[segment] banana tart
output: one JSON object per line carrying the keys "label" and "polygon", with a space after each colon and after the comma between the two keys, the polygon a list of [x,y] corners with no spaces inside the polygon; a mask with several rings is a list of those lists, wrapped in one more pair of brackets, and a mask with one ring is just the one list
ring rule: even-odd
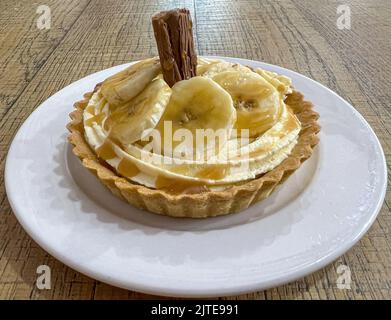
{"label": "banana tart", "polygon": [[261,69],[252,69],[246,66],[226,61],[197,57],[194,51],[190,14],[188,9],[176,9],[159,13],[151,18],[159,56],[143,60],[110,77],[95,87],[94,91],[86,94],[84,100],[75,103],[75,109],[70,116],[72,120],[68,125],[70,143],[74,145],[73,152],[82,160],[82,164],[116,195],[136,207],[160,214],[176,217],[201,218],[222,215],[242,210],[265,198],[309,157],[318,140],[316,135],[320,129],[317,123],[318,114],[313,110],[312,104],[303,100],[303,95],[293,90],[290,78]]}
{"label": "banana tart", "polygon": [[[309,157],[318,141],[317,134],[320,128],[317,122],[318,115],[313,109],[312,104],[303,100],[303,95],[292,90],[290,78],[260,69],[251,69],[245,66],[219,60],[211,60],[198,57],[196,76],[186,80],[178,81],[171,88],[163,78],[158,58],[147,59],[134,64],[96,86],[94,91],[85,95],[85,99],[76,103],[68,127],[70,131],[69,140],[74,146],[73,152],[82,160],[83,165],[116,195],[135,206],[155,213],[178,217],[189,217],[198,218],[228,214],[242,210],[265,198]],[[212,140],[206,135],[202,136],[204,143],[196,144],[200,129],[212,133]]]}

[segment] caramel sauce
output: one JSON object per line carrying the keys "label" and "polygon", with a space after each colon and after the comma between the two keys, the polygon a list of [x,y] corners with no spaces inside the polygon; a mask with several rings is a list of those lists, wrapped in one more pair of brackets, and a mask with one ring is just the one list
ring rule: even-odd
{"label": "caramel sauce", "polygon": [[[271,128],[275,123],[276,117],[272,115],[261,115],[263,114],[258,115],[250,112],[239,111],[237,114],[237,119],[235,123],[234,128],[238,130],[238,136],[241,136],[241,132],[240,129],[248,129],[251,138],[259,134],[259,132],[264,132]],[[255,135],[254,130],[257,130]]]}
{"label": "caramel sauce", "polygon": [[94,106],[90,105],[86,107],[85,111],[93,115],[95,115],[95,110]]}
{"label": "caramel sauce", "polygon": [[[157,189],[162,189],[174,193],[196,193],[205,192],[210,190],[206,184],[202,182],[196,181],[184,181],[180,179],[170,178],[165,177],[159,175],[156,180],[155,184]],[[213,165],[208,168],[202,169],[196,173],[195,178],[217,180],[221,179],[225,177],[227,173],[227,169],[225,165]],[[174,170],[177,174],[178,173],[186,171],[184,167],[179,167]]]}
{"label": "caramel sauce", "polygon": [[[286,121],[283,126],[282,130],[281,130],[272,135],[278,138],[282,138],[291,131],[297,128],[297,125],[298,127],[297,121],[293,115],[290,110],[291,114]],[[249,157],[256,157],[264,153],[270,152],[272,149],[272,145],[268,145],[253,151],[249,153]]]}
{"label": "caramel sauce", "polygon": [[270,146],[266,147],[263,147],[255,150],[249,153],[249,157],[251,158],[259,156],[272,150],[272,147]]}
{"label": "caramel sauce", "polygon": [[104,120],[105,116],[105,114],[104,113],[100,113],[86,120],[85,123],[86,126],[92,126],[94,122],[95,123],[98,125],[101,125],[103,120]]}
{"label": "caramel sauce", "polygon": [[197,193],[209,191],[209,188],[204,184],[200,182],[194,181],[184,181],[177,179],[169,178],[162,176],[158,176],[155,183],[157,189],[161,189],[164,190],[174,193],[178,194],[181,193]]}
{"label": "caramel sauce", "polygon": [[100,147],[96,149],[96,152],[97,154],[101,159],[108,160],[116,157],[116,154],[112,145],[110,141],[106,140]]}
{"label": "caramel sauce", "polygon": [[[227,165],[225,164],[210,164],[208,167],[200,169],[194,176],[196,178],[204,179],[217,180],[223,179],[227,174]],[[187,175],[185,174],[189,171],[188,166],[189,165],[183,164],[185,165],[178,165],[172,169],[172,172],[174,172],[178,174]]]}
{"label": "caramel sauce", "polygon": [[117,171],[122,175],[129,178],[136,176],[140,171],[136,165],[134,164],[129,160],[125,158],[123,158],[120,162],[117,168]]}
{"label": "caramel sauce", "polygon": [[291,111],[290,112],[290,116],[285,124],[284,123],[284,128],[286,132],[292,131],[292,130],[296,129],[298,125],[295,117]]}
{"label": "caramel sauce", "polygon": [[281,138],[285,136],[286,134],[295,129],[298,127],[298,124],[296,119],[294,115],[290,111],[290,115],[283,125],[283,128],[275,135],[279,138]]}
{"label": "caramel sauce", "polygon": [[224,178],[227,174],[227,167],[224,163],[224,165],[210,165],[210,166],[203,169],[202,169],[196,173],[195,177],[203,179],[219,180]]}

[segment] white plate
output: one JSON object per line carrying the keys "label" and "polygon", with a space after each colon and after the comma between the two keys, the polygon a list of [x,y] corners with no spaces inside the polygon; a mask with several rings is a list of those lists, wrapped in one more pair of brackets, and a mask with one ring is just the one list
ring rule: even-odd
{"label": "white plate", "polygon": [[350,248],[363,236],[375,219],[384,199],[386,187],[386,166],[383,151],[373,131],[360,114],[348,103],[324,86],[295,72],[265,63],[239,59],[222,58],[256,67],[260,67],[291,77],[295,87],[314,103],[321,117],[320,143],[311,158],[268,199],[239,214],[203,220],[177,219],[159,216],[138,210],[111,195],[75,158],[67,141],[66,124],[74,102],[81,99],[83,93],[92,90],[96,83],[125,67],[125,65],[114,67],[91,75],[68,86],[51,97],[33,112],[17,133],[9,151],[6,164],[5,179],[8,198],[16,216],[29,235],[50,254],[76,270],[104,282],[117,286],[153,294],[179,296],[215,296],[244,293],[279,285],[304,276],[330,263]]}

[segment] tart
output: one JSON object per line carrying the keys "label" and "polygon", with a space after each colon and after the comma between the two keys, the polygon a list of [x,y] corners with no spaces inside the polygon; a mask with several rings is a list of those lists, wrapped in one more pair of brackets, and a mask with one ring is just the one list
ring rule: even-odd
{"label": "tart", "polygon": [[[67,126],[70,132],[69,141],[73,146],[73,152],[92,173],[114,194],[134,206],[154,213],[176,217],[202,218],[223,215],[243,210],[267,197],[310,157],[318,140],[317,134],[321,128],[317,122],[318,116],[310,102],[305,101],[302,94],[294,90],[289,78],[261,69],[253,69],[243,65],[220,60],[195,57],[191,48],[186,52],[191,58],[178,61],[187,55],[181,55],[176,61],[171,42],[160,44],[158,40],[159,57],[149,58],[132,65],[97,85],[93,91],[85,94],[84,99],[74,104],[75,109],[70,115],[72,120]],[[153,28],[162,28],[163,36],[168,27],[165,21],[182,21],[180,25],[191,29],[191,23],[183,23],[190,14],[185,10],[160,14]],[[160,53],[162,47],[165,55],[172,50],[174,57],[167,60],[175,64],[170,66]],[[177,37],[188,43],[189,30],[182,30],[187,36]],[[179,72],[178,66],[182,66],[185,72]]]}
{"label": "tart", "polygon": [[[127,154],[127,150],[134,156],[136,151],[142,149],[139,141],[128,142],[138,138],[126,134],[126,128],[121,131],[121,126],[117,126],[118,133],[113,136],[111,147],[98,139],[94,143],[92,138],[87,138],[86,129],[90,130],[92,126],[98,127],[105,116],[100,113],[94,114],[95,110],[104,110],[109,111],[107,103],[101,92],[105,83],[97,85],[93,92],[86,93],[83,100],[75,103],[75,109],[70,115],[72,120],[68,125],[70,143],[74,146],[73,153],[80,158],[84,167],[88,169],[107,187],[116,195],[135,207],[156,213],[176,217],[206,218],[240,211],[266,198],[296,170],[300,167],[301,163],[310,157],[318,140],[317,134],[321,128],[317,122],[318,116],[310,102],[305,101],[302,94],[292,89],[288,79],[266,71],[258,69],[244,71],[262,76],[269,81],[283,99],[280,102],[296,122],[287,125],[294,138],[278,150],[285,150],[278,159],[267,157],[257,165],[262,169],[257,168],[241,179],[231,179],[226,183],[208,183],[209,180],[226,181],[227,169],[206,169],[202,167],[203,174],[196,174],[197,170],[189,170],[188,174],[194,176],[194,180],[183,180],[176,172],[181,172],[176,168],[184,165],[174,163],[172,170],[166,166],[164,170],[172,171],[174,175],[157,176],[141,166],[137,160],[133,163],[117,156]],[[201,77],[211,77],[218,80],[226,73],[230,78],[240,76],[243,71],[231,71],[247,67],[228,63],[223,61],[209,61],[199,58],[198,71]],[[250,132],[250,141],[247,145],[253,145],[263,138],[263,143],[253,151],[253,156],[265,155],[266,136],[275,128],[281,126],[277,115],[275,120],[268,124],[261,123],[262,128],[258,131]],[[155,127],[159,126],[165,112],[163,112],[159,120],[151,121]],[[148,180],[136,179],[137,176],[149,176]],[[240,107],[241,101],[236,101],[236,109]],[[158,73],[153,79],[162,80]],[[283,131],[279,140],[287,136]],[[271,109],[267,115],[276,113]],[[224,87],[229,87],[227,79]],[[207,179],[197,179],[197,175]],[[235,90],[231,88],[231,96]],[[125,132],[125,138],[120,135]],[[128,148],[122,147],[128,143]],[[186,86],[182,90],[189,90]],[[237,122],[237,115],[233,127]],[[120,119],[115,116],[111,119]]]}

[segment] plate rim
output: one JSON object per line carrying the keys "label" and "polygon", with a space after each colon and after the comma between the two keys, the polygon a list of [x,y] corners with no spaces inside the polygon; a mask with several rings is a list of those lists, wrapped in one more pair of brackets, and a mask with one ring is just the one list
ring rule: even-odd
{"label": "plate rim", "polygon": [[345,242],[335,250],[300,269],[291,271],[285,275],[277,279],[265,280],[258,282],[254,281],[251,285],[246,285],[236,284],[229,288],[216,288],[207,292],[198,289],[186,288],[164,288],[157,286],[149,286],[129,279],[126,284],[106,276],[101,271],[91,270],[82,265],[74,263],[67,257],[47,244],[41,234],[34,231],[23,218],[22,209],[13,197],[11,184],[10,159],[16,144],[16,140],[23,131],[29,118],[41,109],[43,104],[49,99],[79,82],[83,82],[85,79],[98,74],[103,71],[112,69],[138,62],[139,60],[128,63],[118,65],[95,72],[71,83],[58,91],[43,101],[38,107],[33,110],[16,132],[9,147],[5,163],[4,178],[4,183],[5,189],[10,206],[16,218],[26,232],[38,245],[55,258],[75,270],[89,277],[117,287],[149,294],[176,297],[210,297],[236,295],[267,289],[294,281],[314,272],[326,266],[348,251],[362,238],[372,225],[381,209],[385,198],[387,187],[387,165],[383,149],[379,140],[373,129],[365,119],[350,103],[333,91],[322,84],[304,75],[292,70],[286,68],[256,60],[240,58],[220,56],[203,56],[201,57],[212,58],[227,60],[234,60],[244,64],[249,63],[260,63],[266,66],[286,70],[327,90],[329,94],[336,96],[344,102],[361,121],[373,136],[376,149],[380,151],[379,154],[383,168],[381,175],[383,179],[383,183],[381,186],[381,193],[378,198],[375,209],[357,235]]}

